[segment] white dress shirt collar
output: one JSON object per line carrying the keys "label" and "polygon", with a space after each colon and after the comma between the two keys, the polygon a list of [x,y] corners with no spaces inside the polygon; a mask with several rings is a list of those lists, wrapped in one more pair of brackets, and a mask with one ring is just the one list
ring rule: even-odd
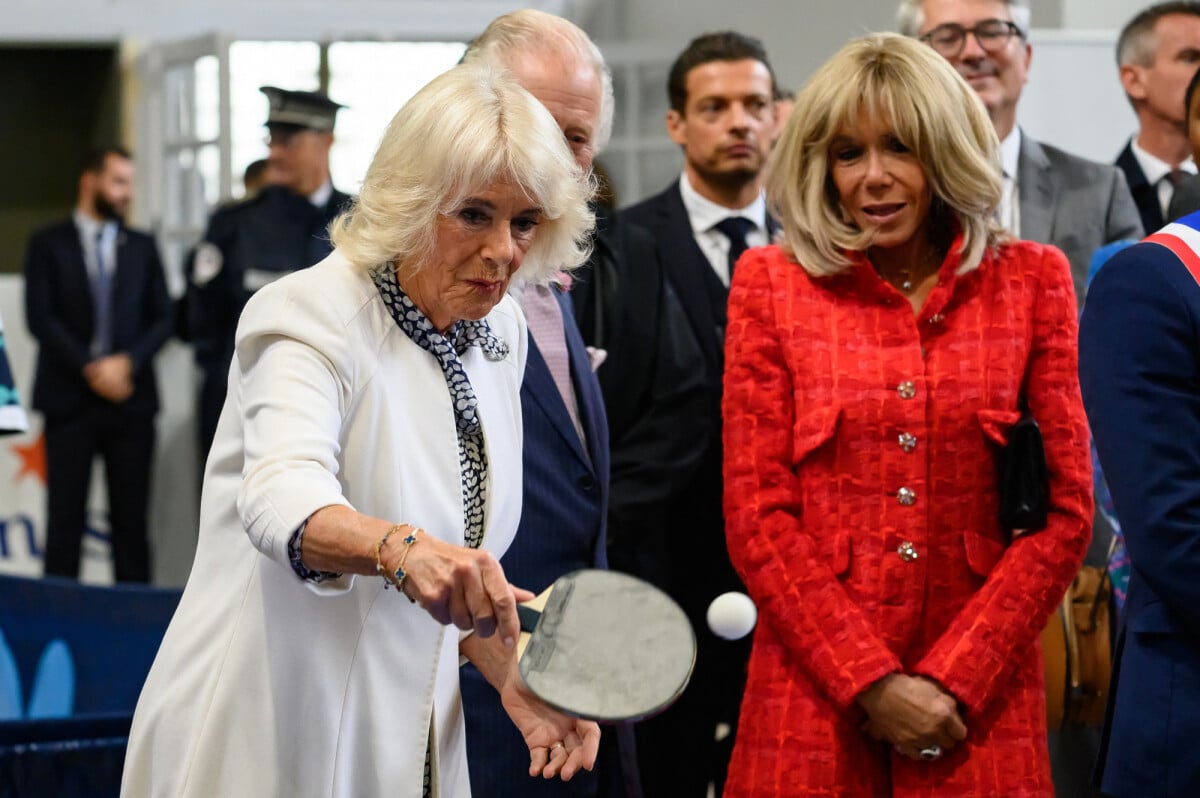
{"label": "white dress shirt collar", "polygon": [[73,213],[73,219],[76,226],[80,233],[81,239],[85,240],[94,241],[101,231],[103,222],[92,217],[77,208]]}
{"label": "white dress shirt collar", "polygon": [[1019,126],[1014,126],[1011,132],[1000,142],[1000,152],[1001,164],[1004,175],[1014,180],[1018,178],[1018,173],[1022,134]]}
{"label": "white dress shirt collar", "polygon": [[762,246],[770,243],[766,222],[767,214],[765,200],[760,191],[754,200],[744,207],[735,209],[728,208],[704,197],[692,187],[686,172],[681,175],[679,185],[681,196],[696,242],[721,281],[728,287],[730,280],[728,258],[730,247],[729,239],[714,226],[729,217],[744,217],[756,226],[745,236],[748,246]]}
{"label": "white dress shirt collar", "polygon": [[1196,164],[1189,158],[1176,166],[1172,165],[1153,155],[1139,146],[1135,135],[1130,141],[1131,150],[1149,185],[1155,189],[1164,220],[1168,214],[1168,210],[1174,191],[1174,184],[1164,179],[1171,171],[1178,169],[1194,175],[1197,171]]}
{"label": "white dress shirt collar", "polygon": [[703,196],[692,187],[686,173],[682,173],[680,179],[680,189],[684,206],[688,213],[693,232],[698,235],[711,229],[718,223],[727,218],[740,216],[749,219],[762,232],[766,232],[766,206],[761,191],[751,203],[741,209],[730,209]]}
{"label": "white dress shirt collar", "polygon": [[1168,174],[1176,168],[1194,174],[1198,171],[1196,165],[1189,157],[1175,167],[1153,155],[1139,146],[1136,137],[1130,140],[1131,150],[1148,183],[1155,186]]}
{"label": "white dress shirt collar", "polygon": [[1018,177],[1022,135],[1019,126],[1015,126],[1000,144],[1000,156],[1002,171],[1002,195],[996,213],[997,221],[1015,238],[1020,238],[1020,209]]}
{"label": "white dress shirt collar", "polygon": [[119,224],[114,220],[98,220],[78,209],[73,212],[72,217],[80,238],[86,268],[90,279],[94,278],[98,269],[96,251],[98,242],[104,248],[105,263],[115,264],[115,248]]}
{"label": "white dress shirt collar", "polygon": [[332,184],[330,180],[326,180],[317,190],[308,196],[310,203],[316,207],[324,207],[328,202],[333,192]]}

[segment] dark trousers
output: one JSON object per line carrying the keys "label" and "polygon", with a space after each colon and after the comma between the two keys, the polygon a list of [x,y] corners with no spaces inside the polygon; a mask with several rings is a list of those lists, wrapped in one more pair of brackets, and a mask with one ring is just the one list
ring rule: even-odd
{"label": "dark trousers", "polygon": [[[687,542],[672,553],[668,593],[677,601],[690,620],[697,638],[697,655],[691,682],[677,702],[662,713],[635,725],[639,769],[646,798],[706,798],[710,782],[721,796],[734,744],[747,674],[751,637],[730,641],[719,638],[708,629],[706,614],[712,600],[726,591],[746,591],[729,561],[722,508],[721,451],[714,443],[672,517],[670,529],[687,530]],[[729,734],[720,741],[714,739],[719,725],[728,726]]]}
{"label": "dark trousers", "polygon": [[[645,797],[668,796],[683,798],[706,798],[710,782],[715,786],[715,795],[721,796],[736,734],[740,703],[746,679],[745,666],[748,656],[750,638],[732,642],[720,640],[693,621],[699,645],[695,669],[690,684],[677,702],[660,715],[638,723],[635,727],[639,768]],[[720,741],[715,740],[718,723],[730,726],[728,735]]]}
{"label": "dark trousers", "polygon": [[44,427],[47,479],[47,530],[43,573],[78,578],[82,538],[87,527],[87,501],[94,457],[100,454],[105,466],[115,580],[119,582],[149,582],[150,574],[146,516],[155,436],[153,416],[131,414],[97,399],[72,416],[47,418]]}

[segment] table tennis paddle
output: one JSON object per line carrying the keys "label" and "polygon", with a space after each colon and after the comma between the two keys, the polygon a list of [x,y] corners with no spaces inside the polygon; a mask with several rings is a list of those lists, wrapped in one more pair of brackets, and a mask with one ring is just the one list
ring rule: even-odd
{"label": "table tennis paddle", "polygon": [[522,631],[518,645],[519,667],[522,678],[531,691],[548,704],[572,716],[607,722],[642,719],[663,711],[680,696],[687,685],[695,663],[696,639],[685,613],[671,598],[647,582],[617,571],[579,570],[560,577],[551,587],[532,600],[518,606]]}

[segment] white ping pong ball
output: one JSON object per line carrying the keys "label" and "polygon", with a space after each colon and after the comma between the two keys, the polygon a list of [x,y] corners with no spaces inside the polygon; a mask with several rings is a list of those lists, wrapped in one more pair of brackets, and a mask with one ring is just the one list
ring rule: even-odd
{"label": "white ping pong ball", "polygon": [[708,626],[717,636],[727,640],[734,640],[742,638],[754,628],[757,618],[756,606],[747,594],[739,592],[727,592],[714,599],[708,607],[706,618]]}

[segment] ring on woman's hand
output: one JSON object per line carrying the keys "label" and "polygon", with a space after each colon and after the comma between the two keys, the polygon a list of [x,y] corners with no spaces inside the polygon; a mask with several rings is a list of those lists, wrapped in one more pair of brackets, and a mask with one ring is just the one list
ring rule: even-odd
{"label": "ring on woman's hand", "polygon": [[943,753],[941,746],[935,744],[920,750],[919,755],[924,761],[933,761],[939,759]]}
{"label": "ring on woman's hand", "polygon": [[[554,758],[556,749],[563,749],[565,752],[565,745],[561,742],[556,742],[548,749],[548,753],[550,758]],[[940,756],[940,750],[939,753]]]}

